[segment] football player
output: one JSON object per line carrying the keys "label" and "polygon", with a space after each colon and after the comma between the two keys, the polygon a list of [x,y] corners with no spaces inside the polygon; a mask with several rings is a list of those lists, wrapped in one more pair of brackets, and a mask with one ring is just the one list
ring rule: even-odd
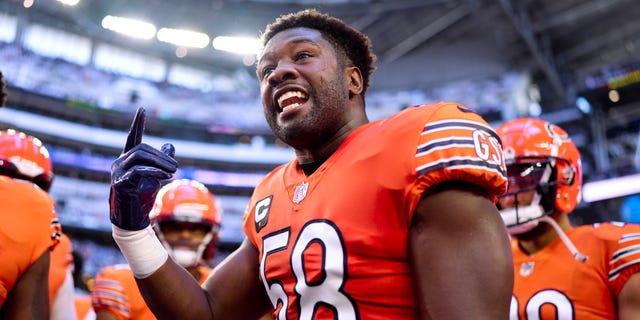
{"label": "football player", "polygon": [[149,236],[148,204],[164,179],[169,179],[177,169],[173,145],[167,144],[157,149],[143,142],[144,110],[137,112],[121,155],[112,165],[110,205],[113,236],[131,267],[146,301],[158,317],[205,319],[255,319],[270,310],[277,319],[506,319],[514,279],[506,230],[493,201],[506,190],[506,172],[498,137],[485,120],[471,109],[456,103],[438,103],[407,108],[384,120],[369,122],[364,100],[376,59],[368,37],[340,20],[312,9],[278,17],[263,33],[263,45],[256,68],[265,117],[274,135],[294,149],[296,158],[270,171],[254,190],[244,216],[243,230],[247,236],[238,249],[219,265],[202,287],[170,259],[157,238]]}
{"label": "football player", "polygon": [[49,269],[52,262],[51,251],[58,244],[61,232],[53,201],[46,191],[50,187],[53,176],[49,153],[40,140],[24,133],[11,129],[0,131],[0,255],[2,259],[0,266],[0,319],[48,319],[51,315],[49,289],[58,290],[49,286]]}
{"label": "football player", "polygon": [[519,118],[505,123],[496,129],[502,141],[509,182],[508,192],[499,197],[498,206],[512,239],[512,249],[514,261],[515,285],[511,305],[511,319],[531,320],[548,319],[640,319],[640,225],[609,222],[573,227],[568,216],[581,200],[582,170],[579,151],[567,133],[556,125],[536,118]]}

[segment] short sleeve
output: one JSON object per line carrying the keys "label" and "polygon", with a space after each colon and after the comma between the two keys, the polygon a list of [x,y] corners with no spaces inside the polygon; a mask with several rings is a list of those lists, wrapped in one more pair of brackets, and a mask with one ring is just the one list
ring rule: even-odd
{"label": "short sleeve", "polygon": [[472,110],[462,105],[453,103],[441,103],[431,114],[425,123],[416,147],[416,171],[418,180],[430,186],[449,180],[463,180],[480,186],[486,189],[494,202],[497,200],[497,196],[503,194],[507,189],[506,169],[502,153],[502,147],[500,139],[496,133],[483,118]]}
{"label": "short sleeve", "polygon": [[104,310],[109,311],[120,319],[130,319],[131,315],[131,308],[124,287],[117,277],[114,266],[106,266],[96,277],[91,292],[92,305],[95,311]]}

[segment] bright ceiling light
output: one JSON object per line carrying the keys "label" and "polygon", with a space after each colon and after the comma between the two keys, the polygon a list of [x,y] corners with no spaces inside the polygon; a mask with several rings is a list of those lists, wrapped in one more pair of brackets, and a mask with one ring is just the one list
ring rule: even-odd
{"label": "bright ceiling light", "polygon": [[147,40],[153,38],[156,32],[156,28],[153,24],[138,20],[108,15],[103,18],[102,23],[102,27],[109,30],[120,33],[124,34],[131,37]]}
{"label": "bright ceiling light", "polygon": [[261,48],[260,40],[256,38],[244,37],[238,37],[218,36],[213,40],[212,44],[215,49],[225,51],[242,54],[258,54]]}
{"label": "bright ceiling light", "polygon": [[63,4],[63,5],[72,6],[76,6],[79,2],[81,0],[56,0],[59,2]]}
{"label": "bright ceiling light", "polygon": [[180,29],[162,28],[158,30],[156,37],[160,41],[170,43],[178,46],[198,48],[202,48],[206,47],[209,43],[210,39],[208,35],[204,33]]}
{"label": "bright ceiling light", "polygon": [[584,97],[581,96],[576,99],[576,105],[579,110],[585,114],[590,114],[592,106],[591,105],[589,101]]}
{"label": "bright ceiling light", "polygon": [[611,102],[615,103],[620,101],[620,95],[618,91],[614,89],[613,89],[608,92],[608,97]]}

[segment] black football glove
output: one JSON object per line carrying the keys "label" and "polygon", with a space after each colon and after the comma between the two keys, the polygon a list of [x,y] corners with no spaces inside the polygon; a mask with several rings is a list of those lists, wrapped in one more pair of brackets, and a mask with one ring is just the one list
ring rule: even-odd
{"label": "black football glove", "polygon": [[172,144],[164,144],[161,151],[141,142],[144,129],[145,115],[145,108],[139,108],[133,120],[123,152],[111,165],[110,216],[111,223],[120,228],[133,231],[144,229],[150,224],[149,215],[163,180],[170,179],[177,169],[178,163],[173,157],[175,153],[175,149]]}

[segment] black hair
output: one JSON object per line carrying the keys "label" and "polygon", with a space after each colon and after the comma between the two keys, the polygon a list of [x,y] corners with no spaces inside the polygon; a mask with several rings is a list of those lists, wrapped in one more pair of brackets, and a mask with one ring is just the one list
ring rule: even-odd
{"label": "black hair", "polygon": [[267,26],[261,37],[262,44],[264,45],[279,32],[289,29],[296,28],[307,28],[317,30],[330,42],[333,44],[337,51],[345,57],[356,67],[361,71],[363,79],[363,96],[370,84],[370,76],[375,70],[374,62],[377,58],[372,49],[372,45],[368,36],[348,25],[339,19],[320,12],[314,9],[308,9],[301,11],[281,16]]}

